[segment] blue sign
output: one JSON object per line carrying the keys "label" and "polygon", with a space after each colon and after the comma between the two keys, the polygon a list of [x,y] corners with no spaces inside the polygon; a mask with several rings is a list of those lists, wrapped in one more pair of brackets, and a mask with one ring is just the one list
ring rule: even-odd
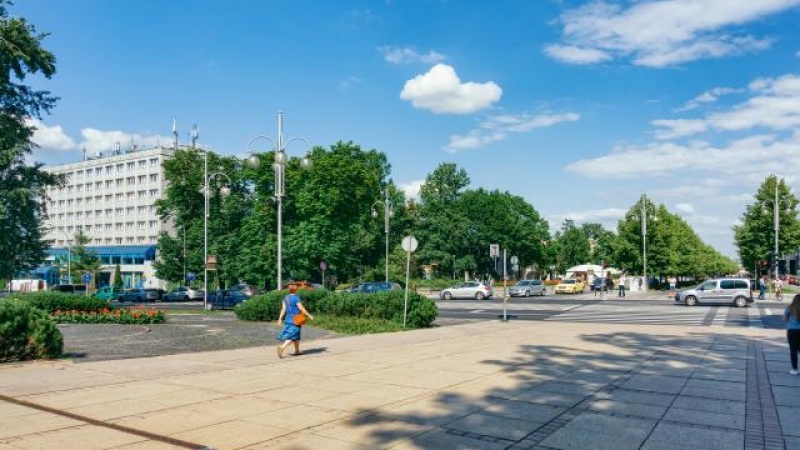
{"label": "blue sign", "polygon": [[194,281],[196,278],[196,274],[192,272],[188,272],[190,273],[187,273],[186,278],[188,281]]}
{"label": "blue sign", "polygon": [[92,278],[90,273],[85,273],[82,278],[83,282],[86,284],[90,283],[91,279]]}

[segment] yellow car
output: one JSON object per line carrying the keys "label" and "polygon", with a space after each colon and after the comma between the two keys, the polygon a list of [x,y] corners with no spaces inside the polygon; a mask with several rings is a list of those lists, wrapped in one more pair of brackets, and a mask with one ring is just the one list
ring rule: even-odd
{"label": "yellow car", "polygon": [[578,280],[572,279],[563,280],[556,286],[555,291],[556,294],[564,294],[568,293],[572,294],[583,293],[585,290],[585,286],[584,282]]}

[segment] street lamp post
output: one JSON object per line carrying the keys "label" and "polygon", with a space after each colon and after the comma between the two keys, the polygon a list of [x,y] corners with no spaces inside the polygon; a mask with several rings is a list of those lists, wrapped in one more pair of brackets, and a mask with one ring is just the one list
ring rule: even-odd
{"label": "street lamp post", "polygon": [[[389,197],[389,193],[388,189],[384,189],[381,194],[384,195],[383,205],[384,213],[385,250],[385,281],[389,283],[389,247],[390,225],[390,218],[394,216],[393,209],[393,203]],[[372,205],[371,214],[374,219],[377,219],[378,215],[378,211],[375,207],[380,205],[381,201],[377,201]]]}
{"label": "street lamp post", "polygon": [[[285,167],[287,159],[286,154],[286,145],[294,141],[302,141],[308,146],[310,151],[311,145],[306,139],[299,137],[293,137],[284,143],[283,128],[283,111],[278,111],[278,134],[277,143],[265,135],[260,135],[250,139],[247,146],[248,150],[253,142],[258,139],[265,139],[271,142],[275,148],[275,156],[273,165],[275,177],[275,188],[274,197],[277,209],[277,284],[276,289],[281,289],[282,285],[282,200],[285,195]],[[259,157],[255,154],[248,157],[247,162],[253,167],[258,167],[259,163]],[[301,161],[301,167],[308,170],[311,166],[311,160],[306,156]]]}
{"label": "street lamp post", "polygon": [[[773,175],[775,179],[775,196],[773,206],[773,213],[774,245],[774,259],[772,262],[774,265],[774,274],[776,280],[779,276],[779,267],[778,263],[779,245],[780,218],[779,199],[779,181],[777,176]],[[767,211],[767,202],[765,201],[763,205],[765,212]]]}
{"label": "street lamp post", "polygon": [[[208,173],[208,149],[204,153],[204,185],[203,189],[204,199],[204,297],[204,310],[208,308],[208,222],[210,215],[210,180],[218,176],[221,176],[227,179],[229,185],[232,185],[231,179],[225,173],[221,172]],[[227,196],[230,191],[228,187],[222,187],[221,192],[222,196]]]}
{"label": "street lamp post", "polygon": [[647,218],[646,199],[646,195],[642,193],[641,200],[642,207],[641,211],[642,231],[643,247],[642,245],[643,253],[643,274],[644,280],[643,285],[644,291],[647,291],[649,286],[649,280],[647,276],[647,253],[646,249],[647,241]]}
{"label": "street lamp post", "polygon": [[71,283],[71,247],[72,247],[70,243],[69,242],[69,237],[63,229],[58,229],[58,231],[62,233],[64,235],[65,239],[65,246],[67,246],[68,252],[67,251],[68,261],[68,270],[67,279],[70,285]]}

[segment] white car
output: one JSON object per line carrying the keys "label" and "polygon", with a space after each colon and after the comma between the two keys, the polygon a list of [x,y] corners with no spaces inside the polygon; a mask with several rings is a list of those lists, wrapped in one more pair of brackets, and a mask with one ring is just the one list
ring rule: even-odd
{"label": "white car", "polygon": [[546,293],[546,288],[544,284],[541,280],[521,280],[509,288],[509,295],[513,297],[516,296],[522,296],[527,297],[534,295],[544,296]]}
{"label": "white car", "polygon": [[445,289],[440,292],[440,298],[447,300],[455,298],[473,298],[479,300],[490,298],[493,294],[493,290],[490,286],[478,281],[474,281],[461,284]]}
{"label": "white car", "polygon": [[194,289],[189,287],[180,287],[170,292],[164,296],[164,301],[201,301],[204,299],[204,291],[199,289]]}

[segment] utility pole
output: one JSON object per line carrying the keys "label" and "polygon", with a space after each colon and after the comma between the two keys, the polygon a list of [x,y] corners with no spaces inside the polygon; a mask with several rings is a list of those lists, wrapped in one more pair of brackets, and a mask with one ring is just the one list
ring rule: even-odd
{"label": "utility pole", "polygon": [[649,290],[648,289],[649,281],[647,275],[647,253],[646,249],[647,241],[647,229],[646,206],[646,197],[643,193],[641,199],[642,207],[641,216],[642,224],[643,254],[643,273],[644,281],[643,286],[645,291]]}
{"label": "utility pole", "polygon": [[778,179],[776,175],[775,180],[775,192],[774,215],[774,230],[775,234],[774,245],[775,260],[774,262],[775,266],[774,270],[775,276],[776,281],[779,275],[779,267],[778,263],[779,253],[779,231],[780,227],[779,222],[779,200],[778,183]]}

